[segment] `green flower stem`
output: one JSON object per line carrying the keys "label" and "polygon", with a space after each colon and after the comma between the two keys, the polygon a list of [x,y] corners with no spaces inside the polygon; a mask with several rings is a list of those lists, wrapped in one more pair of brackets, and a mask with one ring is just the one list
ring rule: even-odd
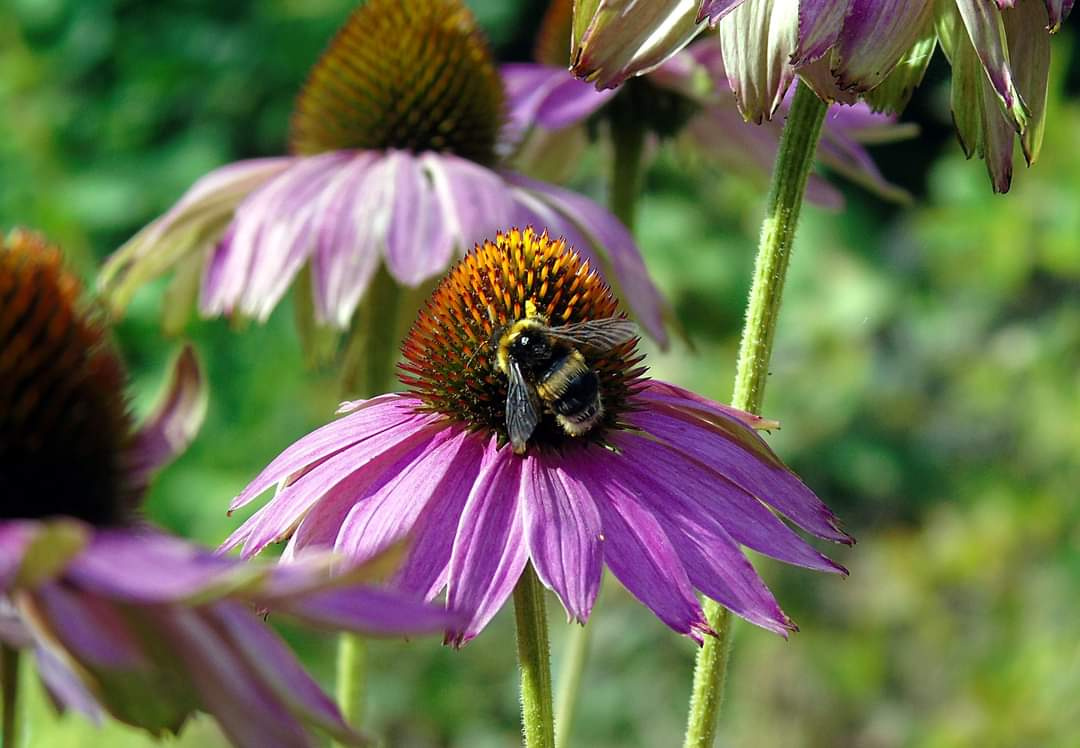
{"label": "green flower stem", "polygon": [[587,625],[572,625],[566,643],[556,691],[555,712],[557,716],[556,748],[565,748],[569,747],[573,720],[583,673],[589,650],[592,626]]}
{"label": "green flower stem", "polygon": [[[760,414],[783,289],[796,227],[827,106],[800,80],[785,124],[773,173],[739,353],[732,402],[733,406],[755,414]],[[706,600],[705,614],[718,636],[707,637],[697,658],[684,748],[711,748],[714,742],[717,717],[724,695],[725,675],[731,648],[732,614],[715,602]]]}
{"label": "green flower stem", "polygon": [[361,725],[365,705],[366,689],[366,674],[368,654],[367,643],[361,636],[349,633],[339,634],[336,670],[336,694],[339,707],[346,722],[355,729]]}
{"label": "green flower stem", "polygon": [[643,158],[646,130],[639,122],[622,115],[612,123],[612,140],[613,154],[609,195],[609,205],[612,211],[632,233],[635,226],[637,200],[640,194],[643,171]]}
{"label": "green flower stem", "polygon": [[20,653],[15,649],[6,645],[0,645],[0,691],[2,691],[2,727],[0,727],[0,745],[4,748],[16,748],[20,739],[19,730],[19,706],[18,701],[19,679],[19,661]]}
{"label": "green flower stem", "polygon": [[368,398],[387,391],[394,383],[394,366],[397,361],[401,339],[398,334],[400,309],[404,290],[385,268],[380,266],[351,320],[350,338],[347,343],[342,364],[342,389],[347,396]]}
{"label": "green flower stem", "polygon": [[521,692],[522,722],[526,748],[554,748],[554,735],[550,662],[550,652],[544,595],[544,589],[530,563],[526,567],[514,590],[514,601],[516,624],[518,658],[521,676]]}

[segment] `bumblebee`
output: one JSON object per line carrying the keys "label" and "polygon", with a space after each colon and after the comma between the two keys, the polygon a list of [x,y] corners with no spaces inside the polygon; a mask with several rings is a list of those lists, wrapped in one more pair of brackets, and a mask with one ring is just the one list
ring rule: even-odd
{"label": "bumblebee", "polygon": [[550,412],[564,432],[573,437],[585,435],[602,419],[604,412],[597,373],[591,369],[579,348],[601,352],[609,350],[636,337],[638,328],[629,320],[612,317],[552,327],[531,301],[526,302],[526,316],[496,331],[493,341],[496,352],[496,369],[507,377],[506,428],[515,454],[524,454],[528,440],[546,412]]}

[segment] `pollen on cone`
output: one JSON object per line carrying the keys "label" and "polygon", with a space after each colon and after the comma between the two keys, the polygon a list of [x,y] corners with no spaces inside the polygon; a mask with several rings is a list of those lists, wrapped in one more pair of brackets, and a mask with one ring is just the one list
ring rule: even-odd
{"label": "pollen on cone", "polygon": [[64,269],[61,252],[33,233],[16,229],[0,247],[0,473],[5,477],[1,517],[8,518],[33,518],[61,515],[75,516],[97,524],[109,524],[121,520],[126,506],[121,458],[130,428],[123,395],[125,376],[122,365],[107,342],[103,328],[89,317],[80,301],[81,287],[77,279]]}
{"label": "pollen on cone", "polygon": [[343,149],[407,149],[415,152],[427,150],[447,152],[487,165],[494,161],[496,139],[503,120],[503,89],[492,55],[469,10],[458,0],[369,0],[354,12],[310,72],[309,77],[296,102],[292,123],[291,147],[295,153],[310,154]]}
{"label": "pollen on cone", "polygon": [[[511,325],[526,316],[531,305],[553,326],[624,316],[611,290],[596,271],[562,239],[554,239],[529,227],[499,233],[494,240],[479,244],[449,271],[426,303],[403,344],[402,381],[431,409],[477,429],[489,430],[505,437],[506,380],[495,363],[499,336]],[[584,351],[589,367],[598,373],[605,405],[605,426],[614,427],[644,369],[637,366],[643,358],[635,352],[635,340],[602,352]],[[537,429],[534,441],[540,445],[557,445],[569,438],[547,418]],[[592,436],[601,440],[605,429],[599,429]]]}

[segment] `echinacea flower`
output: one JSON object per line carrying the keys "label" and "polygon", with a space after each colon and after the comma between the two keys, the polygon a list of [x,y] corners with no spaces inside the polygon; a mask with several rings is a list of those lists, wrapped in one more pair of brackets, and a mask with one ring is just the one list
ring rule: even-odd
{"label": "echinacea flower", "polygon": [[315,627],[391,634],[437,630],[447,624],[446,612],[361,584],[367,570],[314,555],[290,567],[250,563],[218,555],[156,530],[138,516],[139,504],[150,474],[186,447],[200,425],[206,401],[202,378],[190,348],[177,359],[172,380],[160,405],[138,430],[132,428],[123,395],[124,370],[91,310],[80,305],[78,280],[63,270],[60,252],[32,233],[15,231],[0,248],[0,471],[5,489],[0,524],[0,638],[7,647],[34,651],[40,676],[59,708],[79,710],[97,719],[103,712],[157,735],[178,730],[194,710],[210,712],[234,744],[248,747],[316,745],[316,728],[349,745],[363,742],[284,644],[251,609],[274,611]]}
{"label": "echinacea flower", "polygon": [[[695,590],[702,592],[753,623],[784,635],[794,627],[741,551],[743,545],[786,562],[822,571],[844,571],[814,549],[773,513],[773,509],[812,534],[835,542],[850,542],[827,507],[778,458],[753,429],[776,425],[669,384],[644,379],[635,338],[612,334],[591,344],[550,343],[553,361],[572,357],[589,372],[563,391],[580,399],[592,380],[600,399],[594,425],[573,437],[555,414],[569,412],[551,379],[525,378],[527,392],[508,386],[509,330],[525,317],[540,340],[535,324],[546,323],[557,336],[588,329],[626,329],[615,298],[591,266],[563,242],[529,229],[508,231],[477,247],[449,272],[421,311],[403,347],[402,381],[410,390],[343,405],[344,416],[306,436],[284,451],[233,502],[232,509],[242,507],[276,484],[279,491],[231,536],[226,546],[242,546],[245,557],[286,538],[285,559],[310,548],[331,548],[360,562],[409,536],[412,546],[394,583],[431,600],[445,588],[447,604],[464,615],[464,624],[449,629],[447,640],[459,645],[476,636],[506,600],[530,560],[542,582],[557,594],[571,619],[585,622],[595,601],[604,565],[668,626],[699,641],[710,632]],[[516,453],[508,432],[508,413],[522,408],[527,395],[540,418]],[[520,344],[545,361],[531,339]]]}
{"label": "echinacea flower", "polygon": [[[565,71],[565,49],[554,41],[567,38],[569,17],[569,1],[556,0],[549,6],[537,45],[537,63],[513,63],[500,69],[507,86],[510,131],[521,141],[517,153],[518,162],[547,171],[558,170],[560,157],[574,163],[578,159],[573,144],[586,138],[568,133],[569,128],[583,128],[588,120],[603,116],[612,130],[626,126],[643,128],[660,137],[680,136],[688,150],[721,167],[766,183],[773,166],[782,129],[780,122],[765,121],[754,128],[739,116],[717,43],[700,42],[683,49],[648,74],[627,81],[617,89],[599,90]],[[821,164],[890,200],[905,201],[908,193],[885,180],[862,143],[879,144],[914,135],[914,126],[897,124],[894,114],[875,114],[864,101],[851,107],[833,107],[826,117],[817,156]],[[844,197],[824,179],[812,173],[807,190],[808,200],[824,207],[840,208]],[[784,112],[790,104],[790,94],[780,105]]]}
{"label": "echinacea flower", "polygon": [[316,322],[344,330],[382,266],[393,283],[412,288],[441,275],[458,256],[497,227],[511,223],[544,223],[575,239],[581,252],[632,300],[631,308],[647,332],[663,345],[663,306],[630,233],[606,210],[584,197],[501,169],[498,156],[504,116],[504,90],[488,46],[461,0],[369,0],[355,11],[315,65],[295,105],[288,156],[241,161],[213,171],[196,182],[173,208],[143,229],[108,260],[100,282],[114,306],[122,309],[138,286],[172,268],[180,285],[202,274],[200,311],[206,315],[239,313],[265,319],[304,266],[310,266],[310,293]]}

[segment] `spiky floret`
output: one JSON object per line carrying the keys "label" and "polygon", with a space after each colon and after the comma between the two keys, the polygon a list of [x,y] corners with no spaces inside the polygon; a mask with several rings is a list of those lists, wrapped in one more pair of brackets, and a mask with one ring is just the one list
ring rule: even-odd
{"label": "spiky floret", "polygon": [[354,12],[312,69],[296,103],[292,123],[291,145],[295,153],[309,154],[342,149],[406,149],[416,152],[428,150],[449,152],[487,165],[494,161],[496,140],[505,115],[502,85],[490,51],[470,12],[459,0],[369,0]]}
{"label": "spiky floret", "polygon": [[7,518],[37,518],[58,515],[74,516],[96,524],[113,524],[125,518],[129,507],[122,461],[131,430],[124,395],[125,370],[108,343],[105,332],[82,305],[80,282],[64,268],[61,253],[36,234],[16,229],[0,245],[0,488],[0,516]]}
{"label": "spiky floret", "polygon": [[[526,315],[529,302],[554,326],[626,315],[619,313],[618,302],[605,282],[563,239],[554,239],[529,227],[499,233],[494,240],[478,244],[442,280],[421,311],[403,345],[402,382],[425,403],[426,407],[474,429],[498,434],[501,442],[507,439],[505,420],[507,380],[497,364],[499,335]],[[568,437],[547,412],[530,439],[530,446],[555,447],[586,440],[603,442],[606,430],[621,427],[619,417],[630,408],[629,399],[645,371],[634,340],[607,351],[581,350],[589,367],[597,372],[604,409],[603,421],[583,439]]]}

